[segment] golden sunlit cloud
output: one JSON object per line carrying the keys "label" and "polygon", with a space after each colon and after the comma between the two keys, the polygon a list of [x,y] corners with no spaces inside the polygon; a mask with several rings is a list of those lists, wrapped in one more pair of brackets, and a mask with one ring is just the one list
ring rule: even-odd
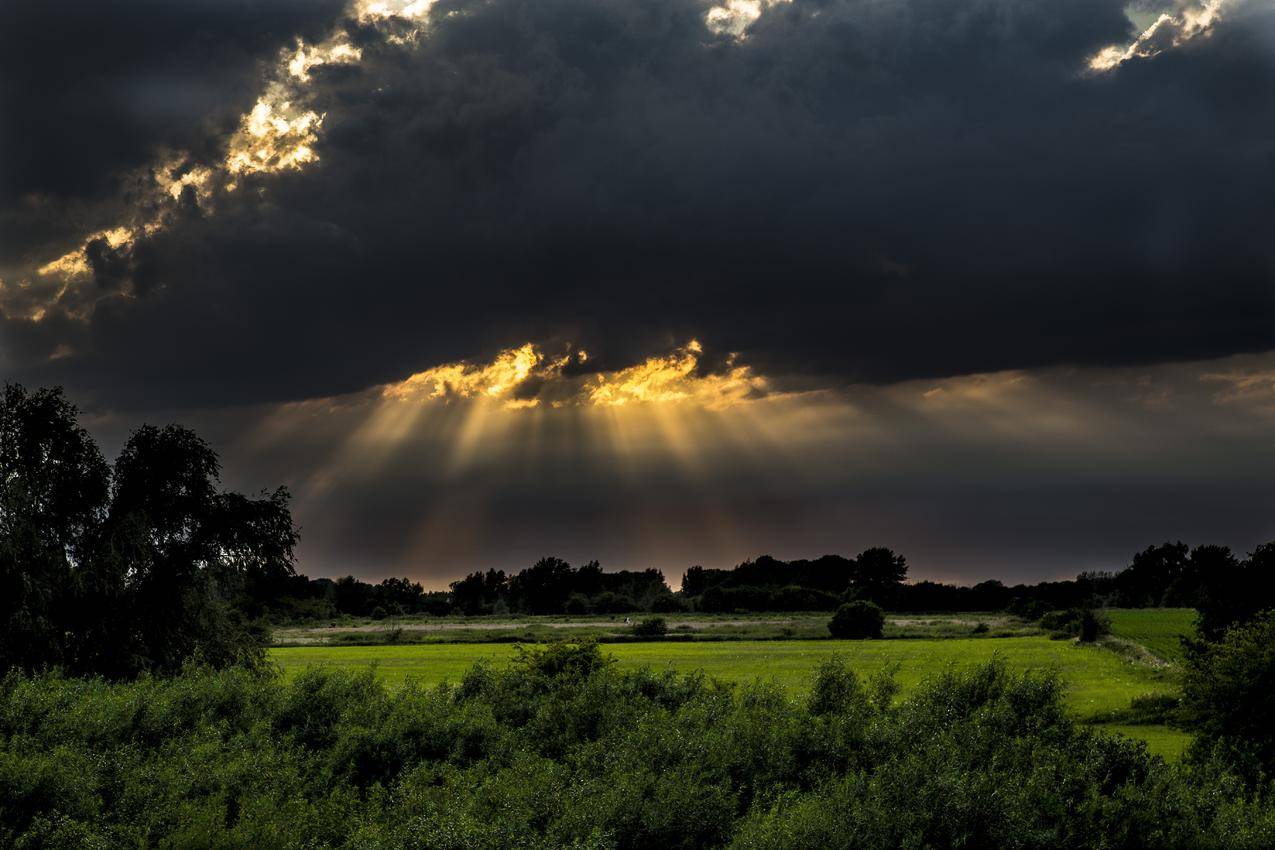
{"label": "golden sunlit cloud", "polygon": [[[191,190],[205,212],[215,212],[218,194],[237,190],[243,178],[301,170],[319,161],[317,147],[325,115],[306,106],[312,70],[329,65],[352,65],[362,61],[362,50],[351,43],[349,33],[342,25],[325,40],[311,45],[299,38],[292,49],[284,50],[263,84],[263,92],[226,142],[224,157],[212,166],[194,165],[185,151],[167,151],[156,163],[133,172],[124,178],[135,200],[130,220],[88,233],[72,250],[35,268],[31,276],[45,280],[48,284],[33,288],[27,277],[14,286],[0,287],[0,307],[8,316],[41,322],[50,307],[59,303],[70,317],[85,318],[95,306],[93,293],[84,287],[90,280],[89,245],[101,239],[113,251],[127,250],[139,239],[162,230],[171,223],[186,192]],[[400,45],[417,37],[426,24],[433,0],[357,0],[350,9],[352,19],[363,23],[394,18],[408,25],[386,39]],[[88,295],[74,304],[63,303],[72,290]]]}
{"label": "golden sunlit cloud", "polygon": [[[68,315],[85,319],[96,304],[92,292],[80,288],[93,277],[87,246],[100,239],[113,251],[127,250],[135,241],[168,227],[186,190],[191,189],[204,212],[215,212],[215,201],[221,192],[237,191],[242,178],[303,170],[320,160],[317,151],[325,115],[307,106],[312,71],[327,65],[357,65],[364,52],[353,44],[344,23],[324,41],[310,44],[298,38],[295,46],[283,51],[275,67],[265,78],[262,93],[227,140],[223,159],[212,167],[189,163],[186,152],[167,152],[156,165],[140,168],[126,179],[136,197],[132,219],[89,233],[71,250],[33,269],[33,277],[46,279],[46,284],[33,290],[29,279],[20,280],[23,298],[14,298],[15,287],[0,288],[0,307],[8,315],[31,321],[42,321],[49,308],[60,303]],[[597,404],[624,404],[631,400],[651,400],[654,396],[718,394],[720,405],[756,390],[755,377],[742,370],[716,385],[688,385],[685,378],[673,377],[688,360],[684,355],[675,363],[660,363],[647,373],[633,372],[619,383],[607,380],[598,390]],[[348,15],[362,24],[391,20],[404,25],[384,35],[387,42],[404,46],[424,33],[434,0],[354,0]],[[726,0],[706,13],[705,24],[712,32],[741,38],[767,7],[791,0]],[[460,387],[484,378],[453,371],[420,379]],[[73,306],[63,302],[71,291],[88,294]],[[537,370],[552,370],[552,363],[537,363]],[[510,407],[518,407],[519,400],[509,399]]]}
{"label": "golden sunlit cloud", "polygon": [[384,387],[383,397],[404,401],[467,399],[478,398],[497,401],[508,409],[533,408],[546,401],[552,408],[573,405],[616,407],[645,403],[689,402],[706,409],[721,409],[775,393],[771,383],[748,366],[736,364],[734,354],[728,358],[725,370],[705,373],[699,367],[704,348],[694,340],[669,354],[651,357],[638,364],[617,370],[587,374],[568,374],[569,366],[587,362],[587,351],[575,351],[556,357],[548,356],[531,342],[502,352],[487,364],[463,363],[444,364],[415,374],[402,381]]}
{"label": "golden sunlit cloud", "polygon": [[1132,42],[1126,46],[1116,45],[1108,46],[1090,58],[1088,64],[1089,70],[1100,73],[1112,70],[1124,63],[1133,59],[1153,57],[1167,50],[1179,47],[1197,37],[1207,35],[1228,0],[1206,0],[1202,3],[1190,0],[1181,5],[1176,14],[1163,13]]}
{"label": "golden sunlit cloud", "polygon": [[[90,270],[84,248],[62,256],[40,267],[39,274],[48,276],[57,274],[72,276],[87,274]],[[135,237],[135,229],[121,226],[106,230],[102,230],[89,235],[85,240],[86,244],[101,239],[112,249],[117,249],[130,243]]]}
{"label": "golden sunlit cloud", "polygon": [[538,399],[519,399],[517,394],[533,376],[538,380],[559,378],[572,355],[550,360],[533,344],[528,343],[516,348],[503,351],[490,364],[455,363],[442,365],[417,373],[398,383],[389,385],[383,391],[384,397],[401,400],[488,398],[501,401],[509,408],[534,406]]}
{"label": "golden sunlit cloud", "polygon": [[290,75],[307,83],[310,79],[309,71],[313,68],[328,65],[354,64],[362,60],[362,51],[348,42],[348,34],[342,33],[332,39],[319,45],[309,46],[299,39],[295,51],[286,66]]}
{"label": "golden sunlit cloud", "polygon": [[[225,170],[232,175],[251,173],[271,173],[288,170],[297,170],[319,159],[313,150],[324,117],[313,111],[298,109],[289,100],[283,99],[286,95],[276,90],[260,98],[252,110],[242,119],[239,130],[230,140],[224,164]],[[226,188],[233,191],[235,184],[231,183]]]}
{"label": "golden sunlit cloud", "polygon": [[697,341],[693,340],[669,356],[650,358],[640,364],[611,373],[599,373],[587,386],[589,403],[601,406],[620,406],[636,402],[663,402],[691,400],[707,409],[720,409],[771,394],[770,383],[747,366],[736,365],[734,354],[730,355],[725,372],[713,374],[697,374],[702,347]]}
{"label": "golden sunlit cloud", "polygon": [[768,7],[792,1],[790,0],[725,0],[721,4],[710,8],[705,17],[705,24],[710,31],[719,35],[729,35],[739,40],[746,39],[747,30],[761,15]]}

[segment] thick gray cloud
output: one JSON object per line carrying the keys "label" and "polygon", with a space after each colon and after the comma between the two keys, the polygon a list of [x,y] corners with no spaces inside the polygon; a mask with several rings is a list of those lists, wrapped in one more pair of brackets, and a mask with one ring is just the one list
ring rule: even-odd
{"label": "thick gray cloud", "polygon": [[257,97],[263,62],[300,36],[312,38],[327,31],[345,7],[339,0],[133,0],[127,3],[87,0],[42,3],[7,0],[0,4],[0,106],[5,119],[0,129],[0,198],[31,193],[80,198],[111,191],[110,180],[117,172],[146,163],[157,147],[165,146],[205,153]]}
{"label": "thick gray cloud", "polygon": [[198,160],[215,157],[222,137],[254,101],[265,63],[300,36],[312,37],[326,32],[342,13],[345,0],[162,0],[32,2],[28,0],[1,0],[0,5],[0,223],[0,265],[32,256],[39,249],[84,235],[83,203],[112,198],[128,190],[119,179],[126,170],[147,164],[162,149],[182,149]]}
{"label": "thick gray cloud", "polygon": [[97,311],[82,356],[59,361],[47,376],[167,400],[267,400],[349,390],[528,338],[571,337],[618,363],[693,334],[773,371],[872,381],[1068,362],[1109,364],[1195,358],[1270,348],[1275,320],[1270,232],[1275,223],[1275,107],[1265,94],[1275,82],[1275,14],[1266,3],[1236,3],[1208,36],[1101,76],[1083,73],[1089,55],[1132,34],[1117,1],[802,0],[770,7],[742,42],[706,30],[703,2],[591,0],[440,2],[427,35],[403,47],[372,26],[355,33],[365,58],[359,66],[317,70],[312,106],[326,115],[318,165],[243,193],[139,246],[129,261],[151,294]]}
{"label": "thick gray cloud", "polygon": [[[96,309],[83,319],[54,306],[38,322],[0,315],[0,346],[13,374],[31,383],[61,383],[96,410],[227,408],[354,393],[449,360],[480,357],[527,340],[587,347],[589,368],[612,369],[698,337],[712,356],[732,351],[783,386],[845,387],[1013,369],[1123,368],[1275,350],[1275,10],[1267,0],[1231,0],[1208,33],[1098,75],[1086,69],[1091,55],[1136,36],[1118,0],[799,0],[770,6],[742,39],[709,31],[704,0],[441,0],[415,38],[401,21],[347,23],[360,63],[314,68],[296,106],[324,115],[314,163],[295,172],[245,177],[209,205],[188,201],[167,227],[127,248],[92,247]],[[796,556],[907,537],[934,574],[1009,573],[1031,547],[1065,536],[1055,555],[1022,569],[1037,576],[1100,564],[1160,536],[1200,536],[1246,545],[1269,530],[1269,481],[1228,451],[1227,408],[1206,405],[1208,426],[1151,416],[1123,438],[1053,450],[1047,430],[1032,444],[971,445],[892,409],[878,417],[900,442],[869,447],[881,465],[861,471],[854,439],[805,457],[810,476],[786,479],[784,462],[722,461],[709,492],[689,487],[679,466],[652,461],[645,479],[616,488],[615,458],[517,458],[455,478],[424,475],[418,458],[445,458],[449,443],[424,441],[401,464],[299,505],[312,558],[327,572],[347,563],[376,575],[412,561],[423,516],[446,527],[453,566],[542,553],[583,527],[578,553],[632,566],[642,557],[726,562],[763,547]],[[91,5],[66,14],[64,37],[50,21],[40,38],[101,45],[59,76],[54,46],[33,40],[19,52],[44,65],[3,75],[5,104],[22,104],[34,135],[4,131],[5,191],[54,198],[5,208],[7,245],[25,257],[59,241],[66,204],[115,203],[111,180],[167,145],[212,161],[293,34],[316,38],[334,19],[331,4],[157,4],[129,29]],[[278,445],[239,468],[300,483],[348,438],[337,416],[322,440]],[[720,547],[703,535],[705,511],[739,519]],[[464,550],[462,530],[484,511],[497,529]],[[186,14],[214,18],[225,6],[228,22],[183,29]],[[991,435],[1031,408],[988,414]],[[222,445],[230,453],[255,425],[240,423]],[[1101,393],[1088,421],[1103,421]]]}

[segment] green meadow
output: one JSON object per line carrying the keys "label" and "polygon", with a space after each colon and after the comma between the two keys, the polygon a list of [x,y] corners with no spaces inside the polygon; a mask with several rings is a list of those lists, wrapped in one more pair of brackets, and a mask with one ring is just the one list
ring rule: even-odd
{"label": "green meadow", "polygon": [[[674,669],[681,672],[701,671],[710,676],[732,682],[773,681],[797,697],[807,689],[818,664],[833,653],[842,656],[859,675],[868,676],[890,669],[906,695],[926,678],[952,667],[963,667],[999,658],[1013,669],[1049,669],[1057,671],[1067,686],[1067,702],[1079,720],[1093,720],[1127,708],[1132,699],[1146,695],[1173,693],[1177,688],[1173,670],[1156,670],[1099,646],[1084,646],[1068,641],[1035,636],[1002,638],[903,639],[868,641],[804,641],[654,642],[605,645],[603,649],[623,668]],[[378,676],[391,684],[412,680],[425,685],[458,680],[475,662],[504,663],[516,650],[512,644],[480,644],[419,644],[407,645],[280,647],[270,650],[272,659],[289,675],[310,666],[375,667]],[[1188,740],[1184,734],[1162,726],[1103,725],[1106,729],[1144,739],[1152,751],[1172,758],[1181,752]]]}
{"label": "green meadow", "polygon": [[1109,609],[1105,612],[1110,618],[1113,635],[1140,644],[1165,661],[1176,664],[1183,660],[1181,638],[1194,633],[1196,610],[1188,608],[1164,608],[1160,609]]}

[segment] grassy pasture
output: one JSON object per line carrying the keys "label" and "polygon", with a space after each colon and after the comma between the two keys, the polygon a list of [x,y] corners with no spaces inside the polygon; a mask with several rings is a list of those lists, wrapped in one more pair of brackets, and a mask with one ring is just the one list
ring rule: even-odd
{"label": "grassy pasture", "polygon": [[1106,613],[1111,619],[1112,635],[1140,644],[1162,659],[1171,663],[1180,663],[1183,659],[1180,638],[1194,633],[1196,614],[1195,609],[1183,608],[1161,609],[1107,609]]}
{"label": "grassy pasture", "polygon": [[[503,643],[593,639],[609,643],[633,639],[632,632],[622,615],[599,615],[439,617],[419,616],[389,618],[382,620],[344,618],[321,624],[286,626],[275,629],[273,639],[276,646],[289,646],[442,643]],[[671,639],[715,641],[732,640],[826,640],[829,636],[827,626],[831,612],[709,614],[698,612],[655,615],[665,618]],[[887,614],[885,638],[958,638],[976,635],[975,629],[983,625],[982,637],[1003,637],[1041,634],[1037,625],[1003,613],[953,613],[945,614]],[[628,616],[635,622],[652,615],[637,613]]]}
{"label": "grassy pasture", "polygon": [[[1078,719],[1087,720],[1126,708],[1135,696],[1173,692],[1177,686],[1171,676],[1125,659],[1103,648],[1033,636],[996,639],[905,639],[874,641],[745,641],[690,643],[661,642],[614,644],[603,648],[623,667],[671,668],[684,672],[700,670],[713,677],[732,682],[773,681],[798,697],[805,691],[820,660],[838,652],[864,677],[897,664],[896,678],[906,694],[927,677],[952,666],[970,665],[999,657],[1015,669],[1056,669],[1068,686],[1068,702]],[[375,665],[379,677],[397,684],[410,679],[426,685],[456,679],[480,659],[501,664],[515,651],[510,644],[488,643],[484,644],[419,644],[413,645],[276,647],[270,654],[287,674],[311,665],[357,667]],[[1147,740],[1154,751],[1171,757],[1184,747],[1185,735],[1163,727],[1140,726],[1111,728]]]}

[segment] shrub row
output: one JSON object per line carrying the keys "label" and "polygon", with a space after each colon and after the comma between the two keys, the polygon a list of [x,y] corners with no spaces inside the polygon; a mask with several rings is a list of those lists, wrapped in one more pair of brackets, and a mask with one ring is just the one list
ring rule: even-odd
{"label": "shrub row", "polygon": [[522,651],[508,668],[474,667],[454,686],[385,688],[370,673],[308,671],[288,681],[268,672],[190,670],[178,677],[123,683],[12,674],[0,683],[0,845],[13,847],[520,848],[1151,847],[1275,847],[1275,809],[1248,796],[1239,782],[1206,765],[1188,769],[1166,765],[1137,743],[1078,728],[1064,713],[1059,682],[1049,675],[1013,674],[1000,664],[939,676],[903,701],[887,677],[863,682],[835,658],[820,669],[807,699],[795,700],[771,684],[732,688],[700,676],[617,671],[594,645]]}

